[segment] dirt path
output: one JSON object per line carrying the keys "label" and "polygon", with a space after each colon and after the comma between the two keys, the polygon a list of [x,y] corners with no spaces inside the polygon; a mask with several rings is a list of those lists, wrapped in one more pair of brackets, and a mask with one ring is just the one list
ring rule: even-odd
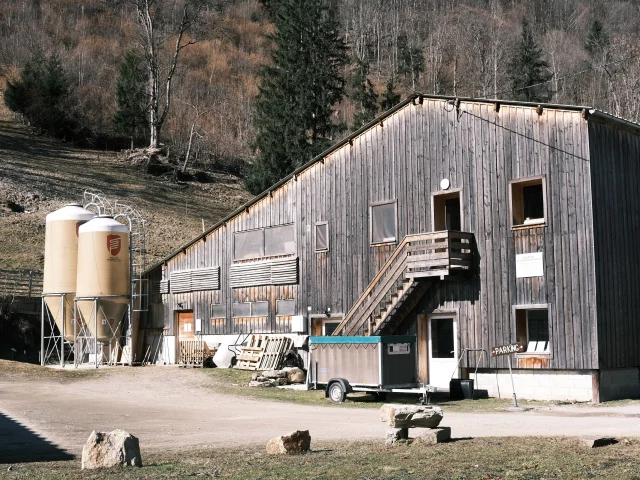
{"label": "dirt path", "polygon": [[[145,449],[176,449],[188,446],[222,446],[263,443],[274,436],[297,429],[309,429],[314,439],[349,439],[382,438],[387,427],[378,420],[378,411],[374,409],[318,407],[268,401],[261,401],[218,394],[203,386],[205,378],[198,372],[156,367],[115,371],[103,377],[66,383],[55,383],[39,380],[0,378],[0,411],[13,426],[13,434],[0,434],[0,452],[19,443],[28,444],[34,432],[65,450],[77,454],[91,431],[123,428],[138,436]],[[617,409],[575,407],[512,413],[471,413],[445,412],[444,425],[451,426],[455,437],[554,435],[640,436],[640,405]],[[14,432],[21,427],[28,434],[18,437]]]}

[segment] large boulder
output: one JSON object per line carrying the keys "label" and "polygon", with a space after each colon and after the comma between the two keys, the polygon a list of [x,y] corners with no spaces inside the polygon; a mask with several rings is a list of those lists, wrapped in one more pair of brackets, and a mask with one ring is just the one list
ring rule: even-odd
{"label": "large boulder", "polygon": [[142,463],[138,438],[123,430],[118,429],[111,432],[99,432],[93,431],[84,446],[82,453],[82,469],[108,468],[120,465],[141,467]]}
{"label": "large boulder", "polygon": [[386,423],[391,427],[396,428],[437,428],[443,417],[442,409],[436,406],[420,406],[396,404],[384,404],[380,410],[380,420]]}
{"label": "large boulder", "polygon": [[294,454],[303,453],[309,451],[311,439],[308,429],[304,431],[296,431],[291,433],[291,434],[278,437],[269,440],[266,447],[267,453],[272,454]]}
{"label": "large boulder", "polygon": [[286,372],[288,383],[291,384],[300,384],[305,383],[306,379],[306,375],[302,369],[295,367],[288,367],[282,370]]}

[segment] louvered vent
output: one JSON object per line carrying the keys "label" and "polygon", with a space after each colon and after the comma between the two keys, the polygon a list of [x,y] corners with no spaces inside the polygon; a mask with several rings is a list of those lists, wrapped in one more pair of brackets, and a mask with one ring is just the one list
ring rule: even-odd
{"label": "louvered vent", "polygon": [[220,289],[220,268],[217,266],[210,268],[202,269],[184,270],[174,271],[170,273],[170,277],[171,293],[182,293],[194,291],[209,290],[216,290]]}
{"label": "louvered vent", "polygon": [[173,271],[170,273],[170,277],[171,293],[178,293],[187,292],[191,291],[191,270],[181,270],[179,271]]}
{"label": "louvered vent", "polygon": [[161,280],[159,283],[159,291],[156,293],[165,294],[169,293],[169,280]]}
{"label": "louvered vent", "polygon": [[231,265],[230,270],[230,284],[232,288],[236,288],[265,285],[277,285],[296,284],[298,281],[298,257],[289,259],[271,261],[244,263]]}
{"label": "louvered vent", "polygon": [[263,285],[269,285],[271,282],[271,262],[253,262],[251,263],[244,263],[231,265],[230,269],[229,280],[231,287],[236,288]]}
{"label": "louvered vent", "polygon": [[207,290],[216,290],[220,289],[220,280],[219,267],[215,267],[211,268],[191,270],[191,287],[192,291]]}
{"label": "louvered vent", "polygon": [[273,261],[271,265],[271,285],[285,285],[298,283],[298,261],[297,257],[292,259],[280,260]]}

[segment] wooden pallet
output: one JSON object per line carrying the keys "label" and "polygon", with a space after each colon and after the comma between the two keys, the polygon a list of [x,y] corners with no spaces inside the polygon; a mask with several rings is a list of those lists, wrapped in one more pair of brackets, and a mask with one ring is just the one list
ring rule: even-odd
{"label": "wooden pallet", "polygon": [[187,340],[185,341],[180,341],[180,363],[187,365],[202,366],[207,358],[212,357],[212,352],[208,347],[207,343],[201,340]]}
{"label": "wooden pallet", "polygon": [[268,341],[269,337],[265,335],[251,335],[247,340],[245,345],[239,347],[240,352],[236,356],[236,360],[237,362],[234,368],[244,370],[256,370],[260,362],[266,345]]}
{"label": "wooden pallet", "polygon": [[292,339],[285,337],[270,337],[266,345],[260,362],[257,369],[260,370],[274,370],[279,369],[286,353],[293,345]]}
{"label": "wooden pallet", "polygon": [[249,370],[253,371],[260,370],[269,370],[278,369],[282,363],[285,353],[292,347],[293,342],[290,338],[281,336],[273,336],[253,335],[248,339],[247,344],[239,347],[240,352],[236,357],[237,362],[234,368],[244,370]]}

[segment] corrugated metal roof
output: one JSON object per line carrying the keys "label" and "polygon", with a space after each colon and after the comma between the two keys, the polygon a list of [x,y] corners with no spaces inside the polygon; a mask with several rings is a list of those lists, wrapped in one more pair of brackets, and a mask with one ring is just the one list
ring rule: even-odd
{"label": "corrugated metal roof", "polygon": [[145,274],[157,268],[175,256],[181,253],[253,205],[263,198],[329,155],[343,146],[351,142],[359,136],[410,103],[417,101],[421,102],[424,99],[471,103],[485,103],[528,107],[535,108],[540,107],[547,109],[574,111],[585,111],[589,114],[608,122],[617,123],[640,131],[640,124],[613,115],[588,106],[583,106],[515,101],[507,100],[446,96],[415,93],[392,108],[384,112],[373,120],[335,144],[294,171],[266,190],[256,196],[189,242],[183,245],[149,268]]}

